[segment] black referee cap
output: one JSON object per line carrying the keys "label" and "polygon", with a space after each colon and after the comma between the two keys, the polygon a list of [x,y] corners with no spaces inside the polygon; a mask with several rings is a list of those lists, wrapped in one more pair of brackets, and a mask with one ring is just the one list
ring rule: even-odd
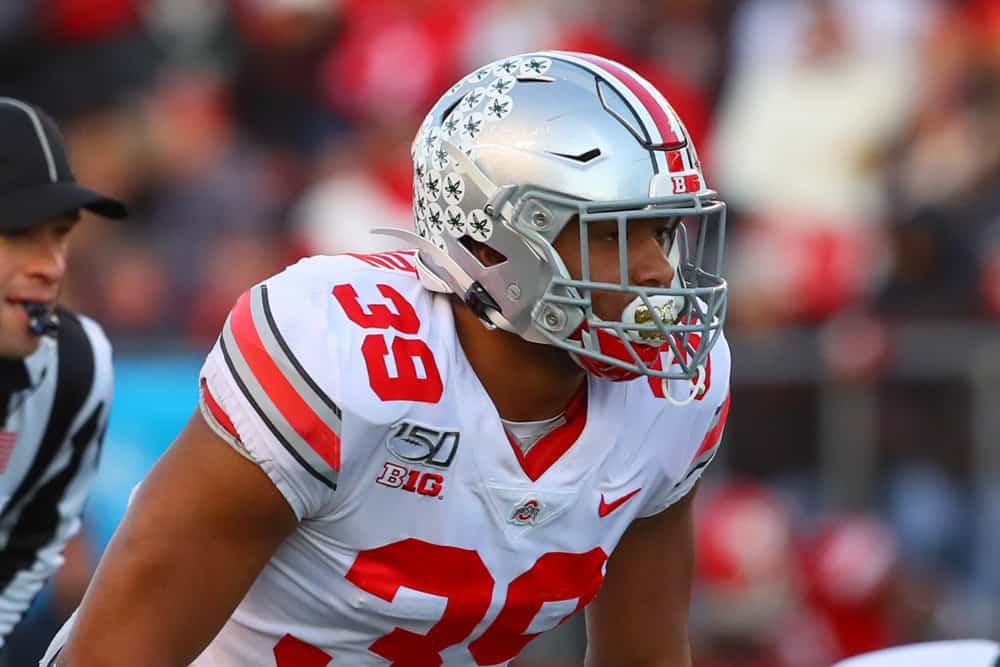
{"label": "black referee cap", "polygon": [[0,97],[0,231],[16,231],[44,222],[54,217],[84,209],[107,218],[122,219],[128,216],[127,208],[120,202],[78,185],[68,163],[62,136],[55,122],[37,106],[9,97]]}

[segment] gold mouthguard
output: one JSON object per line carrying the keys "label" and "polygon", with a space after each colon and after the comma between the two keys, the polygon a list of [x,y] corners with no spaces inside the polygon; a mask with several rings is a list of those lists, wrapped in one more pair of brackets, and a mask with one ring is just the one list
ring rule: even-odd
{"label": "gold mouthguard", "polygon": [[[659,306],[654,306],[661,322],[668,325],[676,322],[677,318],[677,309],[674,301],[670,301]],[[641,305],[636,308],[634,318],[636,324],[647,324],[657,322],[647,306]],[[641,339],[647,341],[664,341],[665,339],[659,330],[646,330],[636,332]]]}

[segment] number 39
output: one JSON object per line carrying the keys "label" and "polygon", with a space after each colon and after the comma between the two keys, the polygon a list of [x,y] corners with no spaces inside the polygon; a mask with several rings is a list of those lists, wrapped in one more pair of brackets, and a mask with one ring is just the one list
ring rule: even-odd
{"label": "number 39", "polygon": [[[362,304],[354,286],[341,283],[333,288],[332,293],[353,323],[365,329],[391,330],[397,332],[389,345],[385,333],[371,333],[366,335],[362,343],[361,350],[369,375],[370,386],[379,398],[386,401],[414,401],[435,403],[439,401],[443,392],[443,383],[431,349],[422,339],[405,337],[399,334],[413,335],[419,331],[420,321],[412,305],[394,288],[385,284],[375,286],[392,307],[384,303]],[[396,373],[391,373],[387,359],[391,355]]]}

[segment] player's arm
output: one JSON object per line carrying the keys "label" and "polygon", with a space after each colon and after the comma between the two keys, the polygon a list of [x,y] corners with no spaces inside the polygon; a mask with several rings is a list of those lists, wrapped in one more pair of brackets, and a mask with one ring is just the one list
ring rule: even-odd
{"label": "player's arm", "polygon": [[78,612],[78,617],[56,664],[68,667],[90,667],[114,665],[175,666],[188,665],[215,636],[282,541],[296,528],[297,519],[289,504],[260,467],[234,450],[209,427],[198,411],[142,483],[104,555]]}
{"label": "player's arm", "polygon": [[610,557],[604,582],[598,594],[586,611],[588,643],[586,667],[690,667],[691,661],[687,632],[687,623],[693,574],[694,547],[692,501],[695,494],[691,492],[659,514],[633,522]]}

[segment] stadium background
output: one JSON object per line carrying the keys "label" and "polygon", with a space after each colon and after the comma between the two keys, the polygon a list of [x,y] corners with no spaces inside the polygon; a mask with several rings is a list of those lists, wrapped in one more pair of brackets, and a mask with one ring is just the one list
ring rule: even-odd
{"label": "stadium background", "polygon": [[[91,220],[76,230],[66,303],[101,320],[116,346],[117,391],[98,481],[66,565],[10,642],[7,665],[31,665],[63,618],[73,609],[132,489],[194,408],[197,368],[234,299],[249,285],[305,254],[384,248],[364,230],[383,224],[409,226],[410,139],[430,103],[462,73],[502,55],[541,48],[584,49],[624,61],[657,83],[689,125],[712,183],[731,204],[728,262],[732,304],[728,332],[734,350],[733,405],[724,449],[699,492],[699,564],[691,633],[699,667],[818,667],[846,654],[910,640],[1000,634],[1000,335],[1000,2],[994,0],[82,0],[4,0],[0,5],[0,92],[41,104],[62,122],[79,181],[127,200],[135,213],[128,227]],[[533,646],[519,665],[578,666],[583,643],[581,623],[573,621]]]}

